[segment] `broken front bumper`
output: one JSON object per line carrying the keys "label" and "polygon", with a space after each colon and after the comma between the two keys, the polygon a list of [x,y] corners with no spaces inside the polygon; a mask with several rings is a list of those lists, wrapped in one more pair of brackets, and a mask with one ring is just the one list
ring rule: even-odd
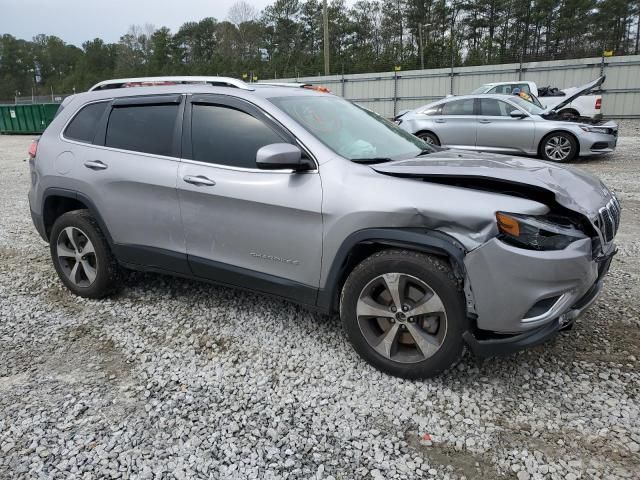
{"label": "broken front bumper", "polygon": [[586,239],[575,242],[563,250],[551,251],[526,250],[509,245],[497,239],[493,239],[465,256],[465,267],[477,317],[477,328],[484,331],[506,334],[517,334],[531,331],[555,321],[572,310],[604,275],[602,261],[597,261],[593,258],[591,239]]}
{"label": "broken front bumper", "polygon": [[[476,284],[470,286],[476,301],[478,330],[465,332],[464,339],[475,354],[482,357],[510,353],[544,342],[571,324],[596,301],[602,290],[604,279],[616,250],[608,256],[594,260],[592,256],[590,239],[576,242],[565,250],[539,252],[522,250],[505,244],[496,239],[468,255],[466,262],[469,278],[476,278]],[[533,308],[540,303],[547,306],[541,313]],[[532,317],[526,315],[532,311],[538,315]],[[490,262],[500,262],[495,264],[489,269]],[[494,302],[487,296],[494,295]],[[519,313],[529,308],[524,315]]]}
{"label": "broken front bumper", "polygon": [[506,336],[499,338],[484,338],[474,335],[471,331],[464,332],[463,337],[469,347],[477,357],[487,357],[513,353],[545,342],[556,335],[561,330],[571,326],[576,319],[596,301],[602,290],[604,280],[600,279],[593,286],[584,297],[558,318],[542,326],[526,332],[515,335]]}

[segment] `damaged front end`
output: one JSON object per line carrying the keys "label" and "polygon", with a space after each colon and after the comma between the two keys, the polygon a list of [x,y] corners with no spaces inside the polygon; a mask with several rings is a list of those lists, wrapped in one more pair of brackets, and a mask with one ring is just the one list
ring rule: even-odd
{"label": "damaged front end", "polygon": [[[466,271],[465,292],[474,326],[467,341],[480,356],[490,352],[511,351],[514,345],[528,346],[542,341],[572,321],[596,299],[615,249],[613,241],[619,225],[620,204],[599,179],[578,170],[527,158],[514,158],[449,150],[433,153],[428,157],[374,165],[373,169],[382,174],[436,184],[504,195],[504,206],[494,212],[498,233],[467,252],[464,263]],[[546,205],[548,212],[540,215],[522,214],[510,208],[510,197],[530,200]]]}

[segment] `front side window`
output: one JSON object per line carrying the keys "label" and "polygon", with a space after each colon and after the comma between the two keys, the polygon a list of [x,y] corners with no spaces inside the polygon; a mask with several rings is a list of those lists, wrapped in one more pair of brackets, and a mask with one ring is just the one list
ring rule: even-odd
{"label": "front side window", "polygon": [[166,156],[173,156],[173,139],[178,110],[178,104],[163,104],[161,105],[134,105],[114,107],[110,115],[108,123],[105,142],[106,146],[121,149]]}
{"label": "front side window", "polygon": [[515,96],[509,99],[516,104],[521,108],[530,114],[539,115],[546,111],[542,108],[541,108],[535,104],[522,98]]}
{"label": "front side window", "polygon": [[202,104],[193,104],[192,111],[192,148],[194,160],[215,164],[246,168],[256,168],[256,153],[261,147],[272,144],[287,141],[262,121],[245,112],[225,106]]}
{"label": "front side window", "polygon": [[480,109],[481,115],[486,116],[501,116],[506,117],[510,116],[510,112],[516,109],[514,107],[505,102],[490,98],[481,98],[480,101]]}
{"label": "front side window", "polygon": [[355,161],[384,161],[390,159],[401,159],[412,158],[422,153],[428,153],[436,150],[416,137],[401,129],[395,124],[372,112],[336,96],[295,95],[286,97],[273,97],[268,99],[301,125],[305,129],[333,151],[345,158]]}
{"label": "front side window", "polygon": [[466,99],[464,100],[457,100],[446,103],[442,105],[442,115],[474,115],[474,99]]}
{"label": "front side window", "polygon": [[[108,105],[108,102],[91,103],[83,107],[76,115],[64,131],[64,136],[69,139],[87,143],[92,143],[100,120],[104,112]],[[62,108],[60,107],[58,114]]]}

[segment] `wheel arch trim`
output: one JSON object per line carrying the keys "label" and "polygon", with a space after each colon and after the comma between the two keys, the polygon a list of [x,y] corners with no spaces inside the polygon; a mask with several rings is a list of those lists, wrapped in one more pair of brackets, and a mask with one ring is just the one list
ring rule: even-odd
{"label": "wheel arch trim", "polygon": [[560,129],[555,129],[543,135],[543,136],[538,144],[538,148],[537,150],[539,155],[542,155],[542,151],[544,142],[551,136],[558,133],[563,133],[568,135],[572,137],[576,144],[577,151],[575,155],[578,156],[580,153],[580,149],[581,145],[579,140],[575,133],[569,130],[558,128]]}
{"label": "wheel arch trim", "polygon": [[[94,203],[90,198],[83,194],[74,190],[66,189],[55,187],[48,187],[43,194],[42,206],[46,205],[48,199],[52,197],[62,197],[76,200],[84,204],[89,211],[92,217],[96,220],[110,247],[113,247],[113,240],[103,219]],[[44,209],[43,211],[43,217],[44,215]]]}
{"label": "wheel arch trim", "polygon": [[357,247],[365,245],[378,245],[393,248],[403,248],[411,250],[445,256],[449,259],[456,275],[463,282],[466,274],[464,259],[467,252],[459,242],[451,236],[439,231],[426,229],[413,228],[409,229],[401,228],[372,228],[357,231],[348,236],[339,247],[329,269],[324,286],[318,291],[317,306],[324,311],[333,312],[337,311],[338,295],[348,271],[348,260],[350,255]]}

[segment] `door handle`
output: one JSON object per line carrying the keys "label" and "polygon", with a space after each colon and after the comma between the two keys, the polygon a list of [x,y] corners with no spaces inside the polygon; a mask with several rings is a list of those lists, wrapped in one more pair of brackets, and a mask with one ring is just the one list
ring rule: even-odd
{"label": "door handle", "polygon": [[435,119],[434,122],[437,123],[446,123],[446,120],[444,119]]}
{"label": "door handle", "polygon": [[486,124],[492,123],[491,120],[485,119],[481,119],[480,118],[479,123]]}
{"label": "door handle", "polygon": [[216,182],[210,179],[205,176],[199,175],[197,176],[187,175],[182,178],[186,182],[198,186],[215,186]]}
{"label": "door handle", "polygon": [[95,170],[103,170],[108,168],[108,166],[104,163],[100,161],[88,161],[84,163],[84,166],[90,169]]}

